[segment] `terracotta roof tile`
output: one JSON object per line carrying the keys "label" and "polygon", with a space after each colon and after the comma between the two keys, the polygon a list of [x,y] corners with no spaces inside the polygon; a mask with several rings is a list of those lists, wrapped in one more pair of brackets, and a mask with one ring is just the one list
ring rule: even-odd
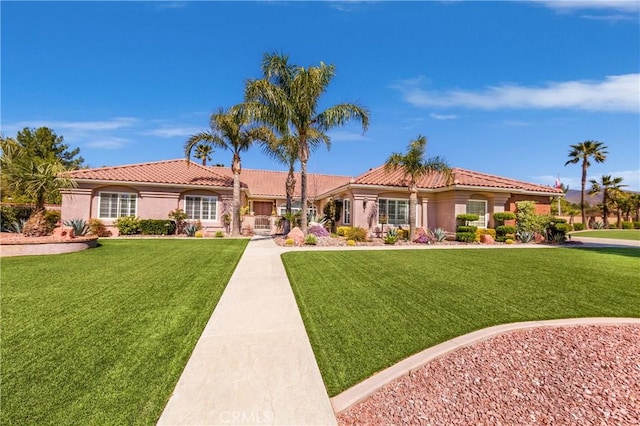
{"label": "terracotta roof tile", "polygon": [[[285,198],[286,194],[286,188],[285,188],[288,172],[251,169],[242,169],[240,177],[242,183],[246,185],[252,197],[268,197]],[[324,193],[347,183],[351,180],[351,177],[345,176],[317,174],[313,173],[307,175],[307,185],[309,197]],[[211,167],[212,170],[222,175],[232,177],[231,169],[227,167]],[[294,197],[300,197],[300,175],[298,171],[295,173],[296,183],[296,187]]]}
{"label": "terracotta roof tile", "polygon": [[76,170],[70,173],[70,177],[75,179],[141,183],[154,183],[168,185],[191,185],[215,187],[233,187],[233,180],[210,169],[193,162],[189,162],[185,159],[172,160],[108,167]]}
{"label": "terracotta roof tile", "polygon": [[[547,186],[535,184],[468,170],[459,168],[453,168],[453,184],[459,187],[467,186],[529,191],[531,192],[562,193],[562,190]],[[408,183],[403,170],[400,168],[394,171],[386,171],[384,166],[379,166],[357,177],[353,182],[357,184],[406,187]],[[446,177],[441,173],[429,173],[418,180],[418,187],[422,189],[434,189],[443,188],[448,187]]]}

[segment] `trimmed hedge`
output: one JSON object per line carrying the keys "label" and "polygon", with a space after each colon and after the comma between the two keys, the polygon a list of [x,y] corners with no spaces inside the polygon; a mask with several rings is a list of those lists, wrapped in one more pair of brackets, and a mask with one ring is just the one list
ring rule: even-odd
{"label": "trimmed hedge", "polygon": [[503,236],[509,234],[514,234],[516,231],[516,226],[502,225],[501,226],[497,226],[495,229],[497,235]]}
{"label": "trimmed hedge", "polygon": [[467,242],[474,242],[476,237],[476,236],[475,232],[456,232],[456,241]]}
{"label": "trimmed hedge", "polygon": [[585,225],[582,223],[574,223],[573,225],[573,229],[576,231],[581,231],[585,229]]}
{"label": "trimmed hedge", "polygon": [[139,229],[141,234],[146,235],[170,235],[175,233],[176,226],[175,222],[171,220],[157,219],[144,219],[139,221]]}
{"label": "trimmed hedge", "polygon": [[476,226],[457,226],[456,231],[457,232],[464,233],[468,232],[470,233],[474,233],[477,231],[478,227]]}

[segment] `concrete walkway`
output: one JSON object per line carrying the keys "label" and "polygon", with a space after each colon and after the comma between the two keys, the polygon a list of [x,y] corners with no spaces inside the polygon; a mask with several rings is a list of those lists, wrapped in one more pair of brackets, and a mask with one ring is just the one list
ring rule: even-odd
{"label": "concrete walkway", "polygon": [[571,235],[571,241],[581,242],[586,245],[591,246],[608,246],[631,247],[636,247],[640,248],[640,241],[630,240],[612,239],[598,238],[582,237],[578,234],[576,235]]}
{"label": "concrete walkway", "polygon": [[336,420],[280,257],[283,250],[267,237],[254,237],[248,245],[216,308],[196,346],[174,391],[158,422],[159,425],[237,425],[241,424],[282,425],[336,425]]}

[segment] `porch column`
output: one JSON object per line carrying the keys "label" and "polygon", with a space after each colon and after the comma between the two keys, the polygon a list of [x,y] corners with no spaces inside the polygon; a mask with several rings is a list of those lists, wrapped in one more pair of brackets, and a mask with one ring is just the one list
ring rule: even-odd
{"label": "porch column", "polygon": [[421,217],[420,226],[426,229],[429,228],[428,213],[428,201],[429,201],[427,197],[423,197],[421,200]]}

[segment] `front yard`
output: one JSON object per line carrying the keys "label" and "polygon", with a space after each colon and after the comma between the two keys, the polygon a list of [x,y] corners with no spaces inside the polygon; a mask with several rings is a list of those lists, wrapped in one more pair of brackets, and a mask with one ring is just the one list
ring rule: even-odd
{"label": "front yard", "polygon": [[329,394],[334,396],[375,373],[419,351],[468,332],[498,324],[532,320],[601,316],[640,317],[640,250],[619,248],[593,249],[581,248],[559,249],[494,249],[291,252],[283,254],[283,260]]}
{"label": "front yard", "polygon": [[98,248],[66,255],[2,258],[1,278],[2,284],[2,344],[1,423],[5,425],[48,424],[153,424],[159,417],[194,347],[249,240],[107,240]]}

